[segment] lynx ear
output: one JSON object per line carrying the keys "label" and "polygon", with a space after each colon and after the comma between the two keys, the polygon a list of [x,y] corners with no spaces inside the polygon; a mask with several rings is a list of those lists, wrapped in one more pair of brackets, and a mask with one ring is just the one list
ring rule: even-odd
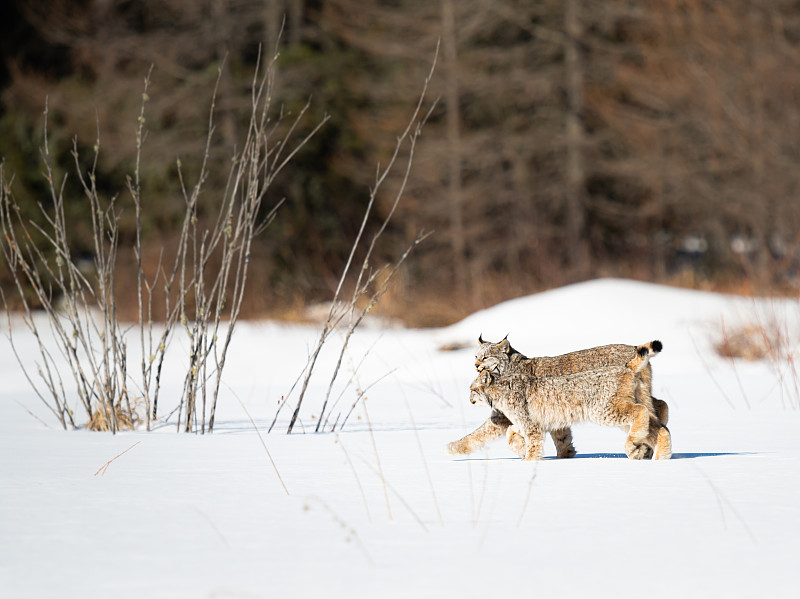
{"label": "lynx ear", "polygon": [[483,369],[480,373],[479,378],[481,384],[486,385],[490,384],[492,380],[492,376],[489,370],[484,370]]}
{"label": "lynx ear", "polygon": [[478,342],[480,346],[486,342],[482,339],[482,333],[480,334],[479,335]]}
{"label": "lynx ear", "polygon": [[511,348],[510,343],[506,337],[498,344],[499,348],[503,353],[510,354]]}

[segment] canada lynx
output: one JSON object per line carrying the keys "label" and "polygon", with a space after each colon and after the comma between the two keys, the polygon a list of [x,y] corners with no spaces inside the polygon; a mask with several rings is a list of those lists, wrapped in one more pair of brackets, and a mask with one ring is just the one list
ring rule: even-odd
{"label": "canada lynx", "polygon": [[[669,459],[671,455],[671,439],[668,431],[645,405],[637,402],[636,393],[638,383],[635,370],[626,366],[607,366],[561,376],[534,377],[527,374],[511,373],[502,376],[483,369],[470,387],[470,401],[474,404],[485,404],[505,415],[512,425],[507,428],[508,445],[527,461],[542,458],[545,431],[568,429],[572,424],[589,421],[608,426],[626,427],[628,433],[625,444],[625,452],[631,459]],[[635,369],[647,364],[648,357],[644,355],[644,360]]]}
{"label": "canada lynx", "polygon": [[[633,366],[638,384],[635,391],[637,401],[648,408],[664,426],[668,419],[668,407],[666,403],[651,396],[652,372],[649,359],[661,351],[662,345],[658,340],[639,346],[613,344],[574,352],[554,357],[527,358],[511,346],[506,338],[497,343],[486,342],[479,337],[479,347],[476,353],[476,369],[489,371],[495,374],[519,373],[536,377],[559,376],[607,366]],[[448,445],[446,450],[451,454],[467,454],[478,449],[485,444],[504,435],[511,423],[501,411],[493,409],[490,417],[477,429],[463,438]],[[569,428],[549,431],[555,444],[558,457],[565,458],[574,457],[575,451],[572,442],[572,434]],[[648,358],[640,369],[638,360],[642,359],[644,351]]]}

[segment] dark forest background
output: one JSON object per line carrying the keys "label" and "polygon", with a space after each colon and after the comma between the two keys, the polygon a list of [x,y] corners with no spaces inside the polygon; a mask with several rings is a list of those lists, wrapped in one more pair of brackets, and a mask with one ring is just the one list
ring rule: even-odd
{"label": "dark forest background", "polygon": [[[175,161],[190,173],[202,159],[213,90],[224,62],[217,98],[211,174],[202,201],[210,208],[224,187],[232,153],[249,118],[251,84],[261,48],[280,50],[276,102],[295,115],[311,97],[309,130],[327,114],[331,118],[272,186],[273,201],[286,197],[274,223],[256,240],[246,315],[295,317],[305,305],[330,299],[360,223],[378,163],[386,163],[410,115],[439,43],[439,56],[430,91],[439,99],[419,142],[405,196],[381,241],[380,259],[391,263],[422,229],[435,232],[415,250],[381,309],[416,325],[441,324],[503,299],[597,276],[619,276],[713,289],[775,291],[797,289],[800,243],[800,0],[538,0],[305,1],[301,0],[11,0],[1,4],[0,152],[21,210],[36,215],[36,203],[48,200],[40,153],[47,100],[50,147],[61,173],[69,173],[74,136],[82,155],[91,156],[99,128],[101,147],[96,179],[103,193],[125,195],[125,179],[134,169],[137,124],[144,80],[152,64],[142,176],[146,259],[155,265],[161,248],[170,246],[183,211]],[[85,201],[68,183],[65,194],[76,254],[91,255],[91,247],[82,247]],[[376,227],[392,202],[390,185],[371,226]],[[132,246],[123,216],[122,247]],[[119,274],[117,286],[134,284]],[[122,266],[133,257],[121,250]],[[10,282],[5,263],[0,280]]]}

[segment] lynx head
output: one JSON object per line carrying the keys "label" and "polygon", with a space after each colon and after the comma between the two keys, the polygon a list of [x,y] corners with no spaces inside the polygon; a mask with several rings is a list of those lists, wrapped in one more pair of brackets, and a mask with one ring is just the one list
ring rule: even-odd
{"label": "lynx head", "polygon": [[478,405],[487,405],[491,408],[491,400],[487,392],[487,387],[493,383],[493,375],[487,370],[481,370],[476,379],[470,384],[470,403]]}
{"label": "lynx head", "polygon": [[510,354],[514,351],[506,337],[498,343],[494,343],[485,341],[479,335],[479,347],[476,352],[475,363],[476,370],[480,371],[487,370],[496,374],[501,374],[506,371],[510,363]]}

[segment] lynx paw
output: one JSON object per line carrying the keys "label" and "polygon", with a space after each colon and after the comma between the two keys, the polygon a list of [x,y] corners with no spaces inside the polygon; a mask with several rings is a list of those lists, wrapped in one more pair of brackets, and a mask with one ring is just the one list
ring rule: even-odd
{"label": "lynx paw", "polygon": [[461,441],[455,441],[447,444],[445,450],[448,455],[455,455],[468,454],[471,452],[469,446]]}
{"label": "lynx paw", "polygon": [[671,459],[672,453],[671,440],[671,436],[668,429],[666,427],[662,427],[659,431],[657,439],[656,447],[653,458],[657,460],[667,459]]}
{"label": "lynx paw", "polygon": [[526,451],[524,438],[518,431],[516,427],[512,426],[507,429],[507,442],[510,449],[519,456],[524,458]]}
{"label": "lynx paw", "polygon": [[572,458],[576,455],[576,451],[572,443],[567,446],[563,446],[558,448],[557,453],[557,458]]}
{"label": "lynx paw", "polygon": [[649,446],[645,444],[639,444],[637,445],[633,445],[626,447],[626,453],[629,458],[636,460],[651,459],[653,455],[653,449]]}
{"label": "lynx paw", "polygon": [[550,433],[555,445],[558,458],[571,458],[576,455],[576,451],[572,443],[572,437],[570,429],[566,429],[565,431],[556,431]]}

